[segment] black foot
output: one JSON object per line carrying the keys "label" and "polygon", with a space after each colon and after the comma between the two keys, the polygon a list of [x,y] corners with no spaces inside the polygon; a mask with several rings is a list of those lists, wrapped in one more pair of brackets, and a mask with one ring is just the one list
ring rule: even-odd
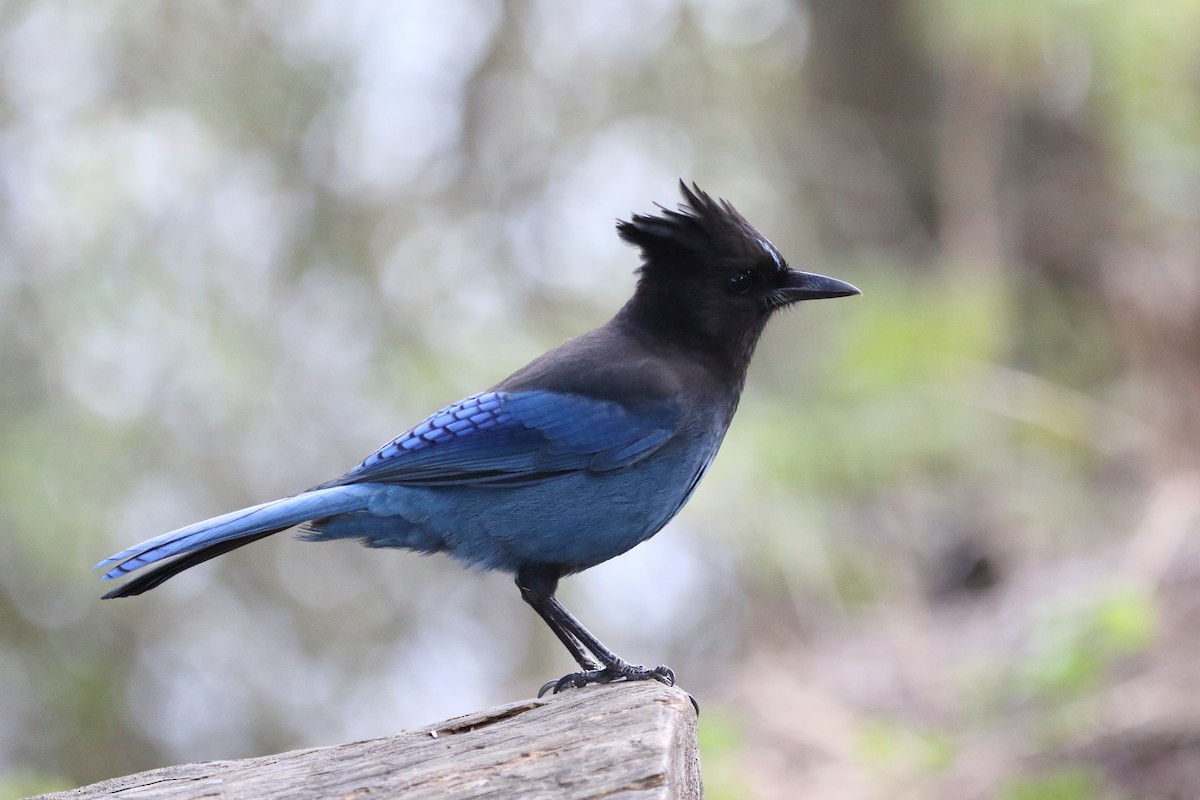
{"label": "black foot", "polygon": [[[631,681],[654,679],[668,686],[674,686],[675,676],[670,667],[662,666],[652,669],[627,666],[627,669],[602,669],[588,670],[569,674],[559,679],[546,682],[538,692],[537,697],[541,698],[548,693],[556,694],[568,688],[579,688],[591,684],[605,684],[620,680]],[[698,717],[701,709],[696,699],[688,692],[688,697]]]}
{"label": "black foot", "polygon": [[539,698],[548,693],[556,694],[567,688],[579,688],[592,684],[605,684],[617,681],[657,680],[668,686],[674,686],[675,674],[669,667],[661,666],[651,669],[625,664],[617,666],[583,671],[569,674],[557,680],[547,682],[538,692]]}

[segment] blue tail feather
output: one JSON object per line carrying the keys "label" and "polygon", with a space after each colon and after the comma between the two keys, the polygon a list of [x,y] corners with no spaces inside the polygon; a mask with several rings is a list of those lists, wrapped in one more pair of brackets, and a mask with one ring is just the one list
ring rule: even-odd
{"label": "blue tail feather", "polygon": [[233,512],[187,526],[151,539],[122,551],[98,563],[93,569],[110,568],[103,576],[104,581],[118,578],[158,561],[219,543],[248,537],[293,526],[303,522],[367,508],[372,488],[364,484],[319,489]]}

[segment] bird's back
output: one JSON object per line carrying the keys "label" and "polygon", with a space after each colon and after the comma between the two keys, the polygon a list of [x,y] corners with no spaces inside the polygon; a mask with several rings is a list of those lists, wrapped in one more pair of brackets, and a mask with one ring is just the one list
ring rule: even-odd
{"label": "bird's back", "polygon": [[651,419],[664,430],[663,441],[623,466],[548,471],[520,484],[513,480],[421,487],[380,481],[370,510],[336,516],[310,526],[311,538],[356,538],[371,546],[444,552],[471,566],[514,572],[530,562],[560,565],[564,574],[577,572],[621,554],[660,530],[686,502],[716,453],[736,407],[737,396],[708,374],[702,365],[632,331],[618,318],[545,354],[489,390],[507,398],[548,395],[581,430],[572,431],[574,443],[622,433],[607,421],[576,414],[572,402],[601,404],[627,416],[626,428]]}

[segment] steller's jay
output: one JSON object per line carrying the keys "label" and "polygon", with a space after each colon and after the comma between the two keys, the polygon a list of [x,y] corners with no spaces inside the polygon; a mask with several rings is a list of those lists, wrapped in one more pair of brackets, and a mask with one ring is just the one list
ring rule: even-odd
{"label": "steller's jay", "polygon": [[541,692],[621,679],[675,681],[670,668],[632,666],[602,644],[554,596],[559,579],[618,556],[658,532],[689,499],[714,458],[737,407],[752,353],[770,315],[796,301],[859,294],[849,283],[790,269],[774,246],[729,204],[681,182],[684,205],[616,223],[620,237],[641,250],[642,263],[634,295],[609,322],[539,357],[492,388],[445,407],[383,447],[341,477],[298,494],[193,524],[131,547],[101,562],[105,581],[172,558],[104,595],[108,598],[137,595],[202,562],[298,524],[306,540],[358,539],[368,547],[398,547],[425,553],[444,552],[468,566],[513,573],[522,596],[566,646],[582,670],[546,684]]}

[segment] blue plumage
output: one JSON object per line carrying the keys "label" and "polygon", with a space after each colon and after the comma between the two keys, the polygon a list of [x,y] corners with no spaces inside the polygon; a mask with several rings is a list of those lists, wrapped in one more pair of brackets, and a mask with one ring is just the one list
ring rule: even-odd
{"label": "blue plumage", "polygon": [[543,391],[508,392],[490,391],[473,395],[436,413],[374,453],[333,484],[378,481],[408,485],[445,485],[502,482],[510,484],[542,480],[556,473],[580,469],[601,470],[623,467],[646,455],[669,438],[679,411],[667,403],[634,414],[616,402],[572,394]]}
{"label": "blue plumage", "polygon": [[514,573],[523,596],[574,656],[582,670],[554,683],[553,688],[619,679],[674,679],[669,669],[633,667],[606,648],[553,597],[558,579],[619,555],[660,530],[691,496],[715,455],[736,408],[753,349],[771,312],[798,300],[857,294],[850,284],[789,269],[776,249],[728,204],[684,186],[685,207],[617,224],[620,236],[642,249],[643,264],[636,294],[610,322],[549,352],[492,388],[445,407],[384,446],[341,477],[300,494],[193,524],[124,550],[98,564],[106,581],[164,561],[104,596],[138,595],[188,568],[254,540],[299,524],[308,540],[357,539],[366,545],[445,553],[468,565]]}

